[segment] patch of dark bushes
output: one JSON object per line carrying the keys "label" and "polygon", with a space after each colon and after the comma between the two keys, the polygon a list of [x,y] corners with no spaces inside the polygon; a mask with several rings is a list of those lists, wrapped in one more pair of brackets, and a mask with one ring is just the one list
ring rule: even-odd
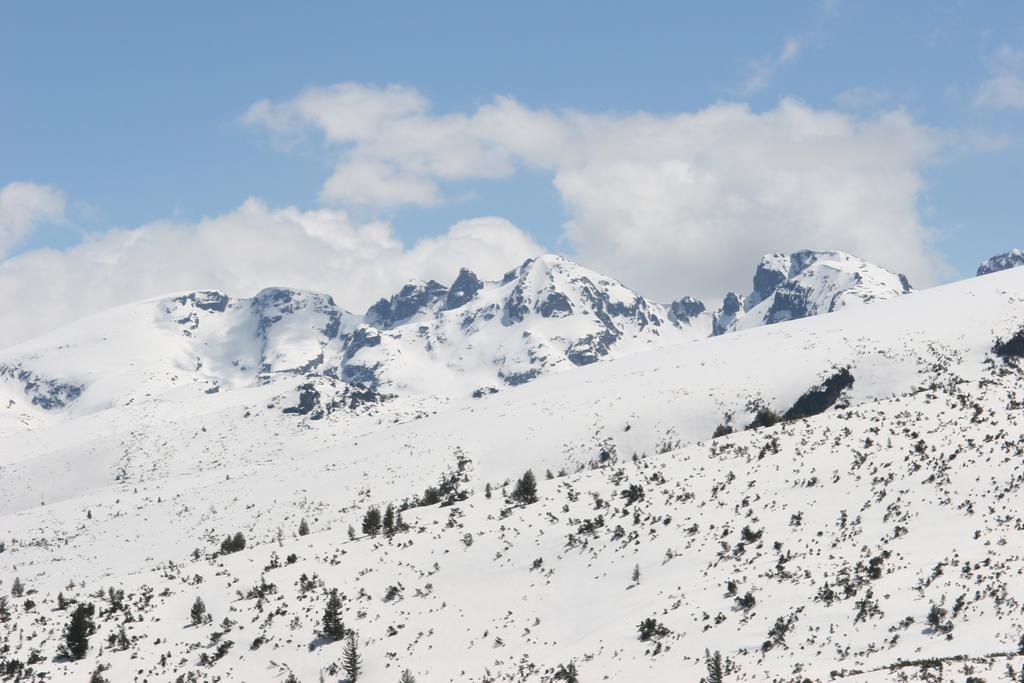
{"label": "patch of dark bushes", "polygon": [[783,416],[783,419],[788,420],[800,419],[817,415],[832,407],[839,399],[843,391],[852,386],[854,382],[854,378],[848,368],[843,368],[829,377],[820,385],[805,392]]}

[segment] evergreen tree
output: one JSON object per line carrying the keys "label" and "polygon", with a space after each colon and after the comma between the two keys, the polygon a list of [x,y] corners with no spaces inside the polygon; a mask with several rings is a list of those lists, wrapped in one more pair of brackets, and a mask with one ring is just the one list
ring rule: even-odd
{"label": "evergreen tree", "polygon": [[578,672],[574,662],[571,662],[567,665],[559,665],[559,669],[554,676],[555,680],[562,680],[568,683],[579,683]]}
{"label": "evergreen tree", "polygon": [[634,568],[632,575],[632,580],[634,584],[639,584],[640,580],[640,569],[638,563]]}
{"label": "evergreen tree", "polygon": [[717,651],[713,654],[706,650],[705,655],[706,666],[708,672],[707,683],[724,683],[724,678],[721,652]]}
{"label": "evergreen tree", "polygon": [[123,624],[119,629],[116,639],[116,643],[119,650],[127,650],[130,646],[130,640],[129,640],[125,629]]}
{"label": "evergreen tree", "polygon": [[220,548],[222,554],[229,554],[243,550],[246,546],[246,540],[244,536],[241,532],[237,532],[236,534],[227,536],[224,541],[222,541]]}
{"label": "evergreen tree", "polygon": [[375,536],[380,530],[382,522],[381,514],[379,509],[375,506],[368,509],[364,516],[362,523],[362,530],[364,534],[371,536]]}
{"label": "evergreen tree", "polygon": [[99,664],[93,671],[89,679],[89,683],[110,683],[109,679],[105,678],[102,674],[108,668],[101,664]]}
{"label": "evergreen tree", "polygon": [[511,497],[517,502],[524,504],[529,504],[537,502],[537,495],[536,480],[532,470],[527,470],[521,478],[517,482]]}
{"label": "evergreen tree", "polygon": [[403,671],[398,683],[416,683],[416,680],[410,670],[407,669]]}
{"label": "evergreen tree", "polygon": [[490,483],[487,483],[485,487],[485,498],[490,499],[492,496],[492,488]]}
{"label": "evergreen tree", "polygon": [[6,622],[10,619],[11,615],[8,602],[8,598],[5,596],[0,596],[0,623]]}
{"label": "evergreen tree", "polygon": [[355,683],[361,670],[361,657],[358,652],[356,636],[355,632],[350,632],[348,638],[343,655],[343,668],[347,675],[350,683]]}
{"label": "evergreen tree", "polygon": [[395,516],[395,510],[393,505],[389,504],[385,511],[382,524],[384,534],[390,536],[396,531]]}
{"label": "evergreen tree", "polygon": [[345,629],[341,615],[341,600],[338,593],[338,589],[334,588],[330,592],[323,617],[321,636],[332,641],[338,641],[345,637]]}
{"label": "evergreen tree", "polygon": [[64,597],[62,592],[59,592],[57,598],[57,603],[58,609],[62,611],[66,609],[68,602],[66,598]]}
{"label": "evergreen tree", "polygon": [[87,604],[80,604],[76,607],[66,628],[63,635],[63,642],[59,647],[59,655],[73,659],[81,659],[88,652],[89,638],[96,631],[93,619],[95,609],[92,603]]}
{"label": "evergreen tree", "polygon": [[11,595],[14,597],[21,597],[24,593],[24,586],[19,577],[15,577],[11,589]]}
{"label": "evergreen tree", "polygon": [[298,528],[298,532],[299,536],[304,536],[309,534],[310,530],[307,522],[305,518],[303,518],[300,523]]}
{"label": "evergreen tree", "polygon": [[206,615],[206,607],[204,602],[201,597],[197,597],[194,602],[191,609],[191,618],[192,624],[197,626],[203,623],[203,621]]}

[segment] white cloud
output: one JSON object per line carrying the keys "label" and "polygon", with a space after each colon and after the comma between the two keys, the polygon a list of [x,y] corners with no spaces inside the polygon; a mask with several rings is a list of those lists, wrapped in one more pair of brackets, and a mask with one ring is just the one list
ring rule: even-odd
{"label": "white cloud", "polygon": [[51,186],[29,182],[15,181],[0,188],[0,258],[43,223],[63,222],[65,201],[62,192]]}
{"label": "white cloud", "polygon": [[1017,109],[1024,108],[1024,50],[1015,50],[1004,44],[988,61],[992,76],[982,83],[975,95],[974,104],[980,107],[998,109]]}
{"label": "white cloud", "polygon": [[[866,116],[816,109],[784,99],[775,109],[757,113],[743,104],[718,104],[696,112],[671,115],[598,113],[534,109],[502,96],[469,112],[433,114],[424,97],[406,88],[377,88],[348,84],[304,93],[291,102],[258,104],[248,115],[250,122],[269,123],[276,133],[300,135],[316,129],[338,155],[337,167],[321,193],[325,201],[393,206],[400,203],[427,204],[443,201],[443,182],[457,179],[500,178],[528,168],[549,173],[570,215],[564,234],[575,256],[588,265],[604,270],[651,297],[667,299],[687,294],[709,297],[730,288],[745,288],[757,259],[767,251],[822,247],[847,250],[908,274],[919,285],[931,284],[944,274],[945,264],[932,249],[916,208],[924,187],[920,171],[947,142],[943,135],[920,125],[901,110]],[[365,121],[364,111],[379,112],[375,125]]]}
{"label": "white cloud", "polygon": [[89,237],[85,242],[66,250],[34,250],[0,262],[0,300],[6,302],[0,316],[0,348],[72,320],[112,306],[175,291],[216,288],[235,296],[249,296],[266,286],[284,286],[328,292],[343,307],[360,313],[379,296],[390,294],[410,277],[433,278],[448,284],[463,264],[473,268],[484,277],[495,278],[517,263],[542,251],[529,237],[503,218],[480,218],[455,224],[442,234],[406,248],[382,221],[355,226],[344,212],[330,209],[302,211],[292,207],[275,210],[252,198],[234,211],[195,223],[159,222],[128,230],[114,230]]}
{"label": "white cloud", "polygon": [[777,53],[754,61],[750,64],[748,77],[740,91],[743,95],[748,96],[765,89],[771,82],[777,72],[780,68],[796,59],[803,47],[802,41],[796,38],[788,38]]}

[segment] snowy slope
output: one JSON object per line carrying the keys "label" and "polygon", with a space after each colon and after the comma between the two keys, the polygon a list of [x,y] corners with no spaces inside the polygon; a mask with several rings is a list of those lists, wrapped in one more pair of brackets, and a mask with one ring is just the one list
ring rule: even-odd
{"label": "snowy slope", "polygon": [[[1024,327],[1024,270],[1018,269],[837,313],[659,348],[536,378],[493,395],[436,400],[407,393],[320,416],[285,414],[308,374],[290,372],[317,356],[314,345],[297,354],[253,354],[237,366],[202,349],[203,308],[198,329],[165,334],[138,337],[118,361],[74,377],[48,352],[32,371],[83,383],[88,389],[128,361],[143,365],[156,357],[181,359],[177,388],[147,399],[111,401],[103,411],[66,408],[63,418],[4,436],[0,453],[0,590],[19,577],[38,606],[12,601],[0,658],[25,662],[38,650],[35,670],[80,681],[102,661],[111,680],[173,680],[187,672],[200,680],[315,680],[341,657],[342,644],[316,640],[326,587],[340,588],[346,625],[359,631],[367,681],[395,681],[404,667],[430,680],[550,680],[554,666],[575,660],[585,680],[698,680],[704,649],[720,650],[730,663],[730,680],[829,680],[832,670],[866,681],[898,680],[887,668],[899,660],[1014,652],[1022,628],[1021,521],[1015,500],[1024,477],[1021,370],[991,352]],[[86,660],[53,661],[67,613],[53,610],[57,593],[111,607],[91,594],[111,586],[125,589],[129,607],[103,616]],[[347,536],[368,506],[411,500],[456,467],[462,457],[462,503],[406,509],[411,529],[388,539]],[[744,432],[764,407],[781,414],[811,403],[843,368],[854,378],[823,414]],[[507,303],[520,281],[524,314],[557,324],[565,318],[544,317],[544,271],[492,288]],[[540,502],[522,507],[503,502],[502,485],[529,467],[540,476]],[[86,324],[42,345],[86,349],[103,336]],[[215,556],[222,538],[242,530],[250,545],[238,554]],[[188,609],[202,595],[215,619],[209,625],[189,626]],[[669,631],[653,641],[638,640],[637,623],[652,617]],[[220,389],[210,394],[191,364],[197,354],[214,373]],[[419,323],[436,329],[456,309],[422,312]],[[925,624],[932,603],[949,611],[936,632]],[[123,652],[105,642],[123,624],[129,643]],[[227,339],[252,320],[241,318],[215,332]],[[1002,673],[1013,657],[970,666]],[[635,483],[644,497],[630,503],[621,493]],[[214,664],[202,664],[226,641],[234,642]],[[738,433],[709,440],[716,428],[729,425]],[[302,517],[312,526],[310,536],[294,535]],[[331,318],[312,307],[310,327]],[[28,367],[32,359],[23,347],[16,355]],[[301,592],[299,576],[317,577]],[[116,372],[104,395],[116,395]],[[127,321],[142,309],[118,311]]]}

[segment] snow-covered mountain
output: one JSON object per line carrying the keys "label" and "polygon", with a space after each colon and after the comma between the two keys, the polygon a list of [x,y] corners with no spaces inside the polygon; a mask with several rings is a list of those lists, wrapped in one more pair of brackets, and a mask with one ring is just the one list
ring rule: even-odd
{"label": "snow-covered mountain", "polygon": [[1024,251],[1017,249],[1013,249],[1008,252],[991,257],[980,264],[977,272],[977,276],[981,276],[1015,267],[1024,266]]}
{"label": "snow-covered mountain", "polygon": [[[1016,269],[826,315],[658,348],[541,376],[493,395],[437,400],[408,393],[314,416],[283,413],[312,382],[325,399],[347,386],[309,362],[343,355],[342,339],[367,326],[316,295],[265,293],[246,301],[211,294],[123,307],[4,353],[36,378],[62,378],[83,391],[53,390],[61,417],[3,435],[0,447],[0,671],[26,679],[87,680],[93,670],[111,681],[341,680],[342,643],[321,635],[330,589],[339,588],[339,617],[357,636],[365,682],[395,682],[406,668],[421,681],[552,681],[561,666],[574,662],[581,680],[700,680],[706,650],[722,652],[727,681],[854,681],[995,680],[1024,664],[1016,649],[1024,628],[1020,494],[1024,465],[1024,270]],[[95,629],[82,660],[57,656],[64,632],[78,606],[89,604]],[[524,320],[549,310],[543,285],[513,297],[518,281],[488,286],[499,301],[523,302]],[[401,507],[405,526],[390,536],[362,531],[368,508]],[[510,497],[525,470],[537,473],[537,503]],[[409,324],[436,325],[438,308],[414,313]],[[243,551],[221,543],[238,532],[246,539]],[[159,359],[178,363],[161,375],[153,369]],[[206,610],[193,620],[196,597]],[[298,331],[300,351],[286,340]]]}
{"label": "snow-covered mountain", "polygon": [[715,335],[832,312],[846,307],[888,299],[910,293],[912,289],[906,277],[889,271],[844,252],[803,250],[790,254],[771,253],[762,258],[753,277],[753,290],[745,298],[730,292],[714,317],[713,328]]}
{"label": "snow-covered mountain", "polygon": [[649,349],[707,337],[711,318],[698,303],[686,299],[669,306],[650,302],[613,279],[584,268],[560,256],[546,255],[526,262],[495,282],[484,282],[470,271],[463,269],[449,288],[435,282],[411,282],[389,299],[382,299],[369,309],[355,340],[346,347],[342,378],[385,390],[420,394],[481,392],[521,384],[539,376]]}
{"label": "snow-covered mountain", "polygon": [[652,302],[614,280],[553,254],[528,260],[497,281],[485,281],[463,268],[452,284],[412,281],[359,316],[344,310],[327,294],[270,287],[247,300],[214,291],[195,291],[116,308],[0,353],[0,433],[32,428],[114,406],[160,398],[178,400],[226,389],[278,383],[283,409],[302,415],[324,416],[342,405],[380,402],[396,395],[444,400],[457,396],[482,395],[603,360],[701,339],[707,336],[812,315],[909,292],[905,279],[842,252],[806,252],[765,256],[754,277],[754,291],[744,299],[731,293],[716,313],[707,312],[701,302],[685,296],[667,305]]}

